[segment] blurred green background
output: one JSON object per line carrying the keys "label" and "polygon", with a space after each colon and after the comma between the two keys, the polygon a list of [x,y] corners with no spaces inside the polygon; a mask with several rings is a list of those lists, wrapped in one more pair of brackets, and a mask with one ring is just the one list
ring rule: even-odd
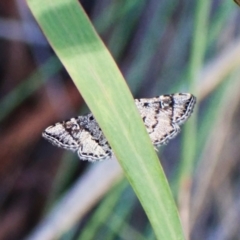
{"label": "blurred green background", "polygon": [[[233,1],[207,0],[189,1],[166,0],[132,1],[115,0],[85,1],[81,3],[99,34],[113,56],[123,74],[134,97],[139,98],[151,97],[174,92],[191,92],[197,97],[197,106],[193,115],[179,136],[160,149],[159,154],[177,204],[186,239],[240,239],[239,223],[240,215],[240,181],[239,177],[240,169],[240,129],[238,125],[240,113],[240,9]],[[64,240],[77,239],[127,239],[156,239],[143,210],[134,193],[119,169],[115,166],[111,169],[112,160],[94,164],[79,161],[76,155],[54,147],[41,138],[41,133],[49,124],[89,112],[81,97],[52,50],[32,16],[24,0],[7,1],[3,0],[0,4],[0,72],[1,76],[0,91],[0,239],[60,239]]]}

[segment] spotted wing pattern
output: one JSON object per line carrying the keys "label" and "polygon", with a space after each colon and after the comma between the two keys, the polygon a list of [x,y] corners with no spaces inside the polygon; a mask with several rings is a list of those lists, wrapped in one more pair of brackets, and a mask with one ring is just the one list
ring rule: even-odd
{"label": "spotted wing pattern", "polygon": [[149,99],[143,99],[135,100],[135,102],[149,134],[151,140],[154,145],[157,146],[167,143],[171,138],[175,137],[180,130],[179,126],[185,122],[188,119],[192,112],[196,101],[195,97],[193,95],[185,93],[176,93],[178,94],[164,95]]}
{"label": "spotted wing pattern", "polygon": [[[158,146],[167,143],[169,139],[173,138],[180,130],[179,126],[185,122],[192,113],[196,100],[194,96],[187,93],[175,93],[177,94],[165,95],[148,99],[136,99],[135,102],[154,146]],[[81,160],[98,161],[112,157],[112,150],[105,137],[101,129],[91,113],[85,116],[81,116],[65,121],[57,123],[47,128],[43,133],[43,137],[49,141],[54,145],[69,150],[77,151],[78,155]]]}
{"label": "spotted wing pattern", "polygon": [[74,118],[69,119],[71,120],[61,122],[51,126],[46,129],[43,133],[43,137],[52,143],[52,144],[62,148],[70,150],[77,151],[78,155],[81,160],[95,161],[109,158],[112,154],[112,151],[104,135],[92,114],[89,114],[85,116],[81,116]]}

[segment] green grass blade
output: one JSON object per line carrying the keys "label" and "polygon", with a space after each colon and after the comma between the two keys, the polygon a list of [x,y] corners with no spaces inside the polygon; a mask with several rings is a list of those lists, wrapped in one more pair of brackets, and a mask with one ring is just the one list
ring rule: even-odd
{"label": "green grass blade", "polygon": [[125,81],[108,51],[99,38],[90,22],[78,2],[74,0],[61,0],[55,1],[41,0],[27,0],[29,6],[53,48],[67,70],[100,125],[124,171],[146,212],[158,239],[165,240],[184,239],[176,207],[171,194],[167,181],[160,164],[135,105],[131,94]]}
{"label": "green grass blade", "polygon": [[[199,0],[196,5],[195,25],[190,59],[188,79],[190,92],[194,93],[197,98],[198,96],[196,81],[202,66],[206,50],[207,44],[207,38],[209,13],[211,5],[211,2],[207,0]],[[197,142],[197,107],[195,107],[194,113],[190,120],[184,127],[184,135],[183,144],[182,159],[180,167],[179,177],[178,181],[179,181],[180,186],[184,186],[189,180],[193,171],[194,161],[196,156]]]}

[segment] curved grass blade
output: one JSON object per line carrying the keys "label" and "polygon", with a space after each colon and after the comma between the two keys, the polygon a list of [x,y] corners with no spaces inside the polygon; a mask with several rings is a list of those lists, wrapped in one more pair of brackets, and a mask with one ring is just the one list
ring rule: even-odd
{"label": "curved grass blade", "polygon": [[99,38],[89,20],[78,2],[74,0],[61,0],[55,1],[41,0],[27,0],[29,6],[50,43],[70,75],[95,117],[109,142],[127,177],[143,206],[156,234],[157,239],[166,240],[184,239],[176,207],[171,194],[166,178],[164,174],[145,128],[134,103],[133,98],[122,76],[107,49]]}

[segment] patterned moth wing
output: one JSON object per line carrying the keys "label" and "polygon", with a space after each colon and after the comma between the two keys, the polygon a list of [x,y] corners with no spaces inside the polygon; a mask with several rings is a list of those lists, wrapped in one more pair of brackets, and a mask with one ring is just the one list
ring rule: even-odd
{"label": "patterned moth wing", "polygon": [[193,95],[186,93],[176,93],[178,94],[164,95],[149,99],[143,99],[135,100],[135,102],[146,127],[147,131],[154,146],[158,146],[167,143],[171,138],[175,137],[180,130],[179,125],[183,124],[187,120],[191,114],[195,105],[196,99]]}
{"label": "patterned moth wing", "polygon": [[[180,130],[179,125],[183,124],[189,117],[193,110],[196,100],[193,95],[186,93],[176,93],[178,94],[164,95],[155,98],[145,99],[136,99],[135,103],[138,109],[154,146],[158,146],[167,143],[169,139],[173,138]],[[81,116],[65,121],[58,123],[47,128],[41,135],[53,144],[59,147],[70,150],[77,151],[78,155],[81,160],[98,161],[112,157],[112,150],[98,124],[91,113],[85,116]]]}
{"label": "patterned moth wing", "polygon": [[95,161],[109,158],[112,154],[112,151],[104,135],[92,114],[89,114],[85,116],[81,116],[74,118],[69,119],[71,120],[61,122],[51,126],[46,129],[43,133],[43,137],[52,143],[52,144],[62,148],[74,151],[77,151],[78,155],[81,160]]}

